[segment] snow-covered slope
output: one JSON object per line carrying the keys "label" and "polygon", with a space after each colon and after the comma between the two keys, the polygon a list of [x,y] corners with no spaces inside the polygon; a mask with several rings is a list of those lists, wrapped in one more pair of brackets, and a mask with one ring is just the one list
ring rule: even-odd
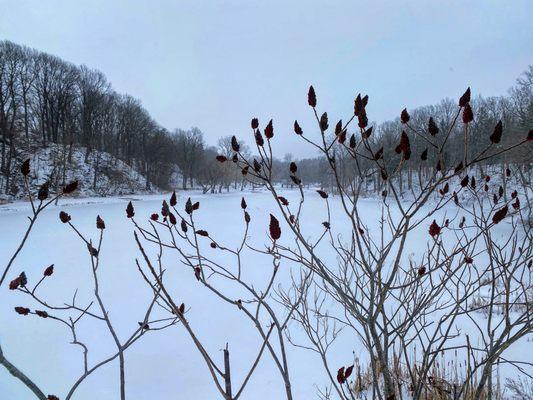
{"label": "snow-covered slope", "polygon": [[[30,159],[31,172],[29,178],[30,185],[35,189],[45,182],[49,180],[52,192],[60,190],[63,185],[75,180],[79,180],[79,189],[74,196],[80,197],[101,197],[131,194],[159,193],[160,189],[151,185],[148,190],[145,177],[129,165],[105,152],[93,151],[86,158],[86,147],[73,147],[71,156],[68,158],[68,148],[58,145],[52,144],[46,147],[38,147],[23,153],[19,156],[20,160]],[[10,201],[24,197],[22,177],[18,172],[21,161],[17,161],[12,177],[14,181],[9,184],[9,194],[0,194],[0,203]],[[0,175],[0,187],[5,188],[5,177]]]}

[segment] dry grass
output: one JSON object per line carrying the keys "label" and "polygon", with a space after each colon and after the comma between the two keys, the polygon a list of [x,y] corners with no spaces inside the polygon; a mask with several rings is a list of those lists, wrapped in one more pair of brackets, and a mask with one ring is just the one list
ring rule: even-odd
{"label": "dry grass", "polygon": [[515,379],[507,379],[505,386],[511,396],[512,399],[521,400],[533,400],[533,380],[519,377]]}
{"label": "dry grass", "polygon": [[[469,381],[465,391],[459,397],[457,393],[465,378],[468,367],[466,362],[458,360],[457,355],[453,359],[445,362],[444,357],[438,362],[424,382],[420,400],[488,400],[487,390],[482,393],[481,397],[475,397],[475,391],[478,383],[478,377],[474,375]],[[372,371],[370,365],[362,365],[356,359],[354,369],[354,374],[350,386],[355,399],[372,399],[372,386],[374,382]],[[401,363],[398,357],[393,356],[392,365],[397,387],[397,395],[396,400],[410,400],[414,386],[422,377],[418,375],[412,378],[407,367]],[[505,391],[500,382],[499,372],[497,367],[492,390],[492,400],[503,400],[511,397],[505,395]],[[511,390],[518,393],[522,390],[524,392],[533,391],[533,387],[521,380],[506,384],[507,389]],[[533,397],[512,397],[518,399],[533,400]],[[380,376],[379,370],[376,375]]]}

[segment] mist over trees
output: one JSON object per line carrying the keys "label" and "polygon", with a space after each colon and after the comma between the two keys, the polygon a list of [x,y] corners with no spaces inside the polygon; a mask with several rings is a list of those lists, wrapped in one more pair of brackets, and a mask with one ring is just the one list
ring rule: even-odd
{"label": "mist over trees", "polygon": [[[102,171],[101,160],[103,152],[107,153],[116,161],[121,160],[146,177],[146,190],[160,189],[201,187],[205,193],[214,193],[226,190],[241,190],[254,184],[246,180],[239,169],[230,164],[220,167],[215,158],[218,154],[231,158],[231,136],[221,138],[216,146],[208,146],[199,128],[168,130],[158,124],[138,100],[129,95],[116,93],[102,72],[83,66],[76,66],[57,57],[3,40],[0,44],[0,195],[13,195],[16,191],[16,166],[37,149],[55,145],[58,149],[51,172],[47,179],[58,187],[65,184],[67,167],[72,161],[73,148],[83,149],[85,163],[91,163],[94,169],[93,176],[80,184],[96,187],[99,175]],[[458,149],[465,145],[470,155],[478,152],[500,118],[507,133],[499,146],[505,146],[533,125],[533,68],[531,65],[519,78],[506,97],[475,97],[471,103],[474,116],[466,137],[461,129],[454,127],[450,136],[451,148]],[[356,185],[359,179],[365,179],[363,189],[371,194],[381,193],[383,180],[373,163],[362,159],[357,165],[341,146],[333,152],[339,171],[339,177],[344,185]],[[431,115],[438,131],[447,131],[453,124],[455,102],[446,98],[438,104],[409,110],[409,124],[416,130],[426,130]],[[323,155],[299,161],[302,181],[309,185],[316,185],[334,190],[331,172]],[[411,190],[420,176],[427,176],[437,161],[430,153],[426,162],[415,155],[408,165],[395,178],[402,190]],[[373,125],[368,141],[377,148],[391,149],[391,143],[397,143],[402,131],[402,122],[398,119]],[[529,182],[531,156],[526,148],[520,148],[487,161],[505,170],[510,163],[523,166],[519,170]],[[283,160],[273,159],[273,180],[278,184],[293,185],[285,171],[292,160],[292,155],[286,155]],[[413,154],[421,154],[429,144],[417,135],[411,144]],[[444,155],[444,162],[455,163],[462,152],[451,151]],[[247,148],[241,153],[251,158],[257,153]],[[350,142],[352,133],[348,132],[338,140]],[[335,120],[326,134],[333,135]],[[394,160],[391,154],[385,154],[387,160]],[[478,166],[482,170],[486,163]]]}

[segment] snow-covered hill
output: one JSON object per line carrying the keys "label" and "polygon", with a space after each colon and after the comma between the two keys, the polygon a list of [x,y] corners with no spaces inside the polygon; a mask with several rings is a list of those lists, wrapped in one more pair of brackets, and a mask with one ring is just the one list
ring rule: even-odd
{"label": "snow-covered hill", "polygon": [[[93,151],[86,158],[86,147],[73,147],[69,158],[68,149],[60,145],[52,144],[46,147],[38,147],[20,154],[19,159],[14,166],[7,194],[0,194],[0,203],[12,201],[24,197],[22,176],[18,173],[21,161],[29,158],[31,171],[29,177],[29,182],[32,189],[36,189],[46,181],[50,182],[51,192],[59,191],[65,184],[75,180],[79,180],[79,189],[74,196],[81,197],[100,197],[135,194],[159,193],[160,189],[151,184],[147,189],[146,178],[131,166],[105,152]],[[6,177],[0,174],[0,186],[3,190],[6,185]]]}

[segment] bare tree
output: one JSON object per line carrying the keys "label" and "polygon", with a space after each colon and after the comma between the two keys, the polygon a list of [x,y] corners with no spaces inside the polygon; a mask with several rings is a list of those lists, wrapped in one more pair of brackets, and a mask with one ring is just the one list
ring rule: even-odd
{"label": "bare tree", "polygon": [[[176,316],[161,318],[153,316],[160,294],[160,289],[154,286],[153,295],[142,314],[142,318],[124,339],[120,339],[111,316],[111,312],[100,292],[101,283],[99,276],[100,257],[104,240],[105,223],[99,215],[96,219],[96,227],[99,232],[98,239],[94,242],[79,231],[71,221],[71,216],[61,210],[59,218],[62,223],[68,225],[84,244],[87,250],[92,279],[92,288],[88,286],[80,289],[92,291],[94,299],[83,305],[77,301],[78,289],[75,289],[70,300],[59,305],[53,304],[39,293],[39,288],[48,283],[54,273],[54,265],[47,266],[35,284],[30,285],[28,275],[22,270],[9,284],[9,289],[21,293],[37,307],[33,310],[25,306],[17,306],[14,311],[21,316],[34,315],[41,318],[58,323],[68,330],[72,338],[71,344],[79,347],[81,351],[81,374],[72,384],[64,398],[71,399],[81,384],[90,376],[102,367],[118,358],[119,364],[119,376],[120,398],[126,399],[125,363],[124,354],[131,346],[148,333],[159,331],[176,324],[179,320]],[[77,181],[65,186],[60,193],[50,196],[48,183],[43,185],[34,199],[27,183],[30,168],[29,160],[22,165],[21,171],[25,181],[29,200],[32,208],[30,222],[20,244],[8,262],[0,280],[0,287],[9,274],[16,258],[26,243],[31,231],[41,212],[61,197],[73,193],[77,188]],[[80,338],[80,327],[82,321],[89,318],[101,322],[116,345],[116,350],[111,354],[91,363],[89,359],[91,345]],[[28,388],[39,400],[53,400],[58,398],[54,395],[46,396],[36,383],[8,359],[0,343],[0,364],[15,378]],[[161,270],[159,278],[164,274]]]}
{"label": "bare tree", "polygon": [[[507,318],[503,330],[496,335],[493,326],[488,324],[492,334],[485,357],[479,357],[467,375],[483,370],[475,392],[476,398],[486,391],[494,363],[501,360],[501,353],[518,339],[531,332],[531,307],[526,295],[532,286],[526,263],[532,255],[523,249],[532,247],[530,230],[512,232],[510,238],[501,244],[490,238],[490,231],[505,218],[515,221],[521,219],[522,207],[518,200],[505,202],[503,187],[498,187],[490,210],[484,210],[490,177],[476,186],[475,166],[525,145],[532,140],[531,131],[523,139],[502,148],[498,145],[502,138],[502,121],[498,122],[479,150],[469,148],[469,128],[474,118],[469,88],[461,98],[450,123],[444,131],[431,117],[423,130],[416,128],[407,110],[402,111],[400,121],[402,130],[393,153],[373,147],[366,109],[368,97],[357,96],[353,114],[346,123],[338,122],[333,136],[327,134],[329,127],[328,114],[318,114],[315,91],[311,86],[308,97],[321,133],[316,142],[305,135],[295,121],[295,133],[324,154],[338,198],[335,204],[341,210],[332,210],[328,194],[320,189],[317,194],[324,199],[327,218],[323,223],[323,233],[317,238],[310,238],[310,233],[302,230],[300,219],[306,196],[296,163],[289,166],[292,181],[300,188],[300,200],[293,206],[277,192],[273,179],[273,158],[270,143],[274,136],[271,122],[260,133],[257,121],[251,122],[259,156],[251,162],[237,153],[240,167],[262,182],[271,193],[296,246],[283,245],[275,241],[276,252],[281,258],[311,272],[318,287],[338,304],[339,315],[322,314],[315,295],[313,308],[304,300],[296,317],[308,334],[311,344],[320,355],[339,397],[348,399],[354,397],[346,379],[354,366],[331,372],[326,354],[331,338],[319,330],[326,319],[353,331],[367,351],[373,377],[372,393],[379,398],[392,399],[398,396],[405,384],[400,378],[395,360],[398,356],[409,373],[407,385],[415,398],[420,398],[427,386],[440,387],[432,373],[439,355],[462,349],[470,353],[474,350],[467,340],[455,345],[460,335],[454,331],[460,318],[471,318],[471,310],[466,307],[486,283],[483,277],[492,274],[495,286],[500,276],[507,284],[502,285],[507,297],[519,300],[507,301],[508,315],[516,302],[523,311],[514,319]],[[361,185],[372,169],[378,172],[384,188],[378,237],[371,234],[371,221],[362,213],[360,201]],[[408,168],[415,153],[411,144],[416,139],[426,147],[419,156],[422,162],[435,161],[425,178],[419,173],[417,186],[409,184],[410,200],[405,202],[395,178]],[[339,169],[338,146],[352,158],[360,178],[357,183],[343,179]],[[409,258],[407,241],[421,229],[426,230],[428,248],[419,255]],[[461,118],[464,139],[462,152],[453,156],[447,151],[452,136]],[[453,203],[462,211],[479,219],[468,226],[459,211],[455,217],[442,217],[439,212]],[[343,240],[331,232],[337,226],[351,227],[348,239]],[[322,245],[336,254],[339,263],[335,268],[321,250]],[[469,375],[464,382],[453,382],[455,395],[465,394]],[[458,196],[477,198],[477,204],[462,207]],[[352,120],[357,121],[360,138],[347,132]],[[486,255],[490,260],[474,269],[470,264]],[[421,360],[413,360],[413,347],[422,348]],[[522,240],[521,252],[506,253]],[[509,268],[509,261],[517,267],[502,276],[502,267]],[[282,297],[290,308],[295,306],[287,295]],[[309,285],[301,285],[305,299]],[[280,225],[272,215],[271,227]],[[361,166],[363,162],[370,163],[370,167]],[[336,329],[329,331],[335,337]],[[509,199],[518,197],[515,192]],[[218,159],[225,163],[227,157]]]}
{"label": "bare tree", "polygon": [[[138,268],[146,282],[152,288],[160,287],[162,295],[170,313],[181,316],[183,324],[198,350],[206,363],[211,377],[222,397],[228,400],[235,400],[240,397],[257,367],[266,348],[274,360],[284,384],[287,400],[293,399],[284,331],[300,301],[295,300],[296,305],[285,312],[276,308],[269,296],[275,288],[279,269],[279,256],[276,251],[276,238],[272,237],[272,247],[265,249],[253,249],[258,254],[263,254],[271,258],[272,266],[271,272],[264,282],[249,282],[245,277],[251,260],[244,259],[241,254],[248,248],[248,229],[250,221],[246,201],[242,199],[241,206],[245,225],[239,246],[235,249],[224,246],[206,231],[198,228],[193,215],[201,207],[199,203],[192,203],[190,197],[185,203],[183,212],[178,210],[176,192],[169,201],[163,201],[161,216],[157,213],[152,214],[147,229],[141,226],[132,218],[136,230],[135,238],[144,260],[145,268],[138,261]],[[262,340],[254,362],[248,368],[244,379],[235,391],[230,376],[229,350],[227,346],[224,352],[224,366],[219,366],[200,341],[193,327],[191,320],[186,320],[184,314],[184,305],[178,306],[178,301],[170,294],[174,292],[170,283],[159,277],[158,271],[166,269],[162,266],[162,256],[164,251],[173,251],[179,256],[183,264],[206,289],[222,301],[238,308],[254,327]],[[202,241],[208,241],[210,248],[229,255],[235,260],[234,267],[226,267],[212,257],[206,256],[202,250]],[[151,261],[140,239],[155,245],[158,250],[157,265]],[[242,297],[235,298],[227,292],[227,282],[236,284]],[[277,346],[271,342],[277,342]]]}
{"label": "bare tree", "polygon": [[176,148],[177,149],[175,162],[181,170],[182,176],[182,188],[187,190],[187,181],[190,181],[191,186],[197,172],[200,159],[204,146],[203,133],[197,128],[192,128],[186,131],[178,129],[174,133],[174,140]]}

